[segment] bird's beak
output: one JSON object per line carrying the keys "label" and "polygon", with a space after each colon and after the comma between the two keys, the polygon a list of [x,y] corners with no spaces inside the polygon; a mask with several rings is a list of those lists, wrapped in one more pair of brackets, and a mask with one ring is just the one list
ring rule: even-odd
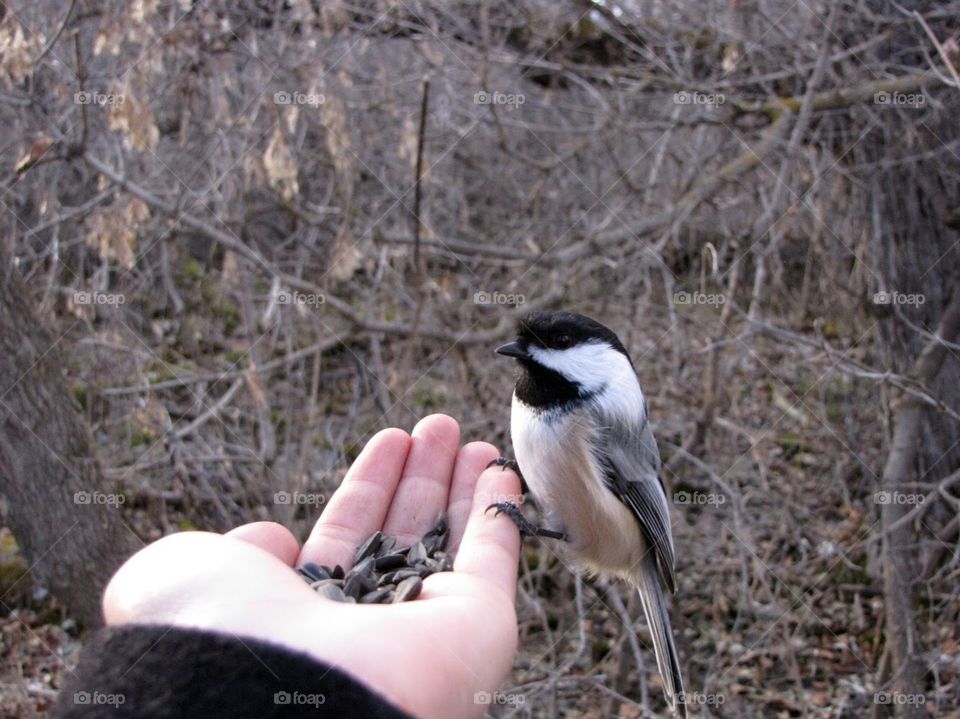
{"label": "bird's beak", "polygon": [[518,342],[510,342],[499,347],[495,350],[497,354],[512,357],[519,359],[530,359],[530,355],[522,348]]}

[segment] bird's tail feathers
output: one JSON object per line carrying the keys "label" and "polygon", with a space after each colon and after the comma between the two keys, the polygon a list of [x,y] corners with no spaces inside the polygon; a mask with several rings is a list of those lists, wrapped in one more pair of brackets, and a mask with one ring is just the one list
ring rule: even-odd
{"label": "bird's tail feathers", "polygon": [[644,612],[652,638],[658,670],[661,677],[667,701],[671,709],[679,716],[685,718],[687,714],[681,668],[674,640],[665,598],[652,554],[648,553],[640,570],[633,578],[639,593]]}

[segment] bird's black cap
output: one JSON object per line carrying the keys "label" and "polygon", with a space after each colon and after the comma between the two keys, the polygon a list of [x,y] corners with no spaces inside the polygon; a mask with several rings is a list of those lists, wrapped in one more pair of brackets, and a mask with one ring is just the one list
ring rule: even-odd
{"label": "bird's black cap", "polygon": [[517,344],[524,348],[534,345],[546,348],[563,349],[585,342],[601,340],[629,358],[626,350],[616,334],[606,326],[586,316],[564,311],[540,311],[528,314],[519,321],[517,332]]}

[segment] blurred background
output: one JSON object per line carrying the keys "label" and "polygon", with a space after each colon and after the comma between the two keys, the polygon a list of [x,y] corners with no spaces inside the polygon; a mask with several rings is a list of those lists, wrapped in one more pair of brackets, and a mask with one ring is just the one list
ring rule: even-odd
{"label": "blurred background", "polygon": [[[694,715],[730,717],[960,716],[960,556],[960,249],[960,1],[687,0],[462,2],[297,0],[6,0],[0,3],[0,406],[0,705],[4,716],[43,716],[97,618],[97,592],[129,552],[168,533],[197,528],[222,531],[249,520],[277,519],[303,537],[364,442],[379,429],[444,411],[461,421],[464,439],[493,441],[507,453],[512,367],[492,354],[524,311],[561,307],[594,316],[618,332],[636,363],[660,444],[679,561],[673,620]],[[526,541],[519,584],[520,649],[512,675],[487,709],[495,717],[646,717],[665,713],[648,635],[631,591],[573,578],[547,545]]]}

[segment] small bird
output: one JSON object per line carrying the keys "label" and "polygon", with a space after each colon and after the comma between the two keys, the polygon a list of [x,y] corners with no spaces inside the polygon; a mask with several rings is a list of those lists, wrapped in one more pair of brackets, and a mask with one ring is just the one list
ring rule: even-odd
{"label": "small bird", "polygon": [[582,570],[591,575],[622,578],[638,590],[653,642],[657,664],[669,706],[678,715],[686,717],[681,671],[663,590],[676,591],[674,552],[666,493],[659,475],[661,463],[636,371],[621,341],[613,331],[591,318],[567,312],[554,311],[530,313],[520,321],[516,340],[497,348],[496,353],[517,359],[520,369],[512,400],[511,433],[516,462],[500,458],[493,463],[517,467],[525,485],[552,528],[542,528],[527,520],[514,503],[502,502],[489,506],[511,517],[524,534],[563,540],[566,555]]}

